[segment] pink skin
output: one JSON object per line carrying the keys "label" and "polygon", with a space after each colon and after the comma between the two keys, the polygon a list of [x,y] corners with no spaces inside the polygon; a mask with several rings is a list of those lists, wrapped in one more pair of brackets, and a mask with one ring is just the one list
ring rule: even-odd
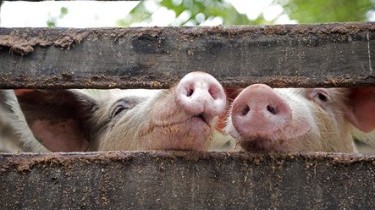
{"label": "pink skin", "polygon": [[[211,140],[212,130],[212,122],[214,118],[225,110],[226,100],[224,89],[216,79],[210,75],[202,72],[192,72],[183,77],[174,89],[165,97],[161,100],[156,101],[149,115],[150,119],[146,127],[140,130],[147,131],[140,136],[140,147],[150,149],[165,149],[200,150],[207,150]],[[161,137],[166,138],[160,142],[155,140]]]}
{"label": "pink skin", "polygon": [[318,151],[349,152],[355,151],[351,132],[352,125],[363,131],[367,132],[375,129],[375,115],[373,111],[375,103],[375,92],[374,88],[351,89],[330,88],[332,89],[322,88],[272,88],[263,84],[256,84],[248,87],[240,92],[233,102],[230,111],[226,128],[226,132],[236,139],[239,146],[244,150],[257,152]]}
{"label": "pink skin", "polygon": [[208,74],[201,72],[192,72],[183,77],[179,83],[176,87],[175,92],[175,100],[177,104],[181,106],[184,110],[192,116],[196,116],[200,115],[206,122],[211,122],[212,119],[224,111],[226,104],[226,98],[223,87],[220,84],[215,78]]}
{"label": "pink skin", "polygon": [[[263,84],[256,84],[248,87],[241,92],[234,101],[231,110],[231,120],[233,125],[241,139],[240,144],[244,147],[250,150],[278,150],[277,146],[275,146],[275,141],[282,140],[278,142],[282,144],[285,139],[293,139],[306,133],[311,129],[308,124],[303,122],[297,125],[292,123],[293,112],[290,107],[283,98],[274,92],[272,88]],[[236,135],[232,130],[231,134],[236,137]]]}
{"label": "pink skin", "polygon": [[289,106],[268,86],[260,84],[256,84],[249,87],[240,94],[233,104],[232,111],[232,120],[234,127],[236,127],[240,135],[245,137],[260,136],[264,138],[269,138],[277,132],[287,127],[291,120],[292,114]]}

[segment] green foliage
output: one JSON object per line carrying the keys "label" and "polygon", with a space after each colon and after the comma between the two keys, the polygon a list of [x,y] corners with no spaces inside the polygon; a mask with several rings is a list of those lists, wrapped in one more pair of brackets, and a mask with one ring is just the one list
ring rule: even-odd
{"label": "green foliage", "polygon": [[[230,4],[223,0],[160,0],[156,1],[159,5],[164,7],[174,12],[177,18],[185,11],[189,11],[190,17],[184,22],[180,25],[185,25],[188,23],[192,25],[199,25],[205,21],[209,19],[218,18],[216,17],[222,18],[224,25],[235,25],[256,24],[263,21],[259,19],[257,20],[249,20],[246,15],[240,13]],[[130,15],[124,19],[117,22],[118,26],[128,26],[134,23],[143,22],[148,22],[151,20],[152,12],[147,10],[144,5],[148,1],[141,1],[130,13]]]}
{"label": "green foliage", "polygon": [[[366,21],[366,13],[374,7],[372,0],[273,0],[272,4],[280,4],[284,9],[283,14],[287,14],[291,19],[295,20],[299,23],[312,23],[335,22]],[[185,11],[191,16],[179,25],[185,25],[188,23],[191,25],[199,25],[205,21],[219,16],[223,21],[223,25],[237,25],[260,24],[273,24],[275,20],[270,21],[268,22],[263,18],[262,13],[254,20],[249,20],[246,15],[240,13],[230,4],[223,0],[156,0],[155,2],[161,6],[166,8],[174,12],[177,18]],[[118,21],[118,25],[123,26],[129,26],[133,23],[146,22],[151,22],[152,11],[148,11],[144,5],[147,1],[141,1],[139,5],[131,11],[130,15],[124,20]]]}
{"label": "green foliage", "polygon": [[64,7],[62,7],[60,8],[60,12],[59,16],[55,17],[50,16],[48,20],[47,21],[47,26],[51,28],[56,27],[56,26],[58,19],[61,19],[68,14],[68,8]]}
{"label": "green foliage", "polygon": [[116,24],[120,26],[129,26],[133,23],[137,23],[152,19],[151,18],[151,12],[146,9],[144,5],[144,1],[142,1],[135,7],[125,19],[118,20]]}
{"label": "green foliage", "polygon": [[49,28],[53,28],[56,27],[56,19],[50,18],[51,19],[47,20],[47,25]]}
{"label": "green foliage", "polygon": [[[310,23],[333,22],[339,22],[362,21],[366,21],[366,14],[373,6],[371,0],[288,0],[283,6],[290,18],[298,20],[299,23]],[[278,0],[279,3],[285,2],[285,0]]]}
{"label": "green foliage", "polygon": [[65,17],[63,16],[67,15],[68,11],[69,10],[65,7],[61,7],[60,10],[60,18]]}
{"label": "green foliage", "polygon": [[223,25],[246,24],[250,24],[252,23],[246,16],[239,13],[237,11],[232,5],[222,0],[183,0],[179,1],[167,0],[162,0],[160,4],[165,7],[174,11],[177,18],[183,11],[189,11],[191,16],[185,23],[190,21],[194,25],[198,25],[207,20],[211,18],[219,17],[223,19]]}

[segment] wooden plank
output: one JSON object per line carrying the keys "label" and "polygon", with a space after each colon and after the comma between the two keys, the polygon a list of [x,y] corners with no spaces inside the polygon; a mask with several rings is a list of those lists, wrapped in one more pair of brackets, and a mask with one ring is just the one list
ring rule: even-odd
{"label": "wooden plank", "polygon": [[161,209],[374,209],[375,201],[373,197],[375,193],[375,156],[366,156],[350,154],[328,154],[324,153],[304,154],[266,155],[243,153],[206,153],[184,152],[110,152],[108,153],[68,153],[0,155],[0,209]]}
{"label": "wooden plank", "polygon": [[167,88],[173,85],[186,73],[199,70],[211,73],[227,87],[244,87],[253,83],[266,83],[274,87],[351,86],[373,86],[375,82],[375,23],[341,23],[340,24],[290,25],[226,27],[189,27],[175,28],[171,27],[137,28],[78,29],[14,28],[0,28],[0,88],[18,88],[22,87],[37,88],[113,88],[117,87],[128,88]]}

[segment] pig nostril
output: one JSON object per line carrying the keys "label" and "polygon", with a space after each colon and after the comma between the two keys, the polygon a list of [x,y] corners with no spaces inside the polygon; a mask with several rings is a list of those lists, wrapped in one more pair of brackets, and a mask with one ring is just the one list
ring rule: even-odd
{"label": "pig nostril", "polygon": [[210,87],[208,91],[212,98],[215,100],[219,97],[218,95],[220,91],[213,87]]}
{"label": "pig nostril", "polygon": [[250,110],[250,107],[248,106],[244,107],[244,108],[241,113],[243,115],[241,116],[245,116]]}
{"label": "pig nostril", "polygon": [[208,91],[209,93],[212,97],[214,100],[216,98],[213,90],[210,88]]}
{"label": "pig nostril", "polygon": [[268,104],[267,109],[268,111],[273,114],[276,115],[278,112],[277,108],[273,106],[269,105]]}
{"label": "pig nostril", "polygon": [[189,88],[187,92],[187,96],[190,97],[194,92],[195,91],[191,88]]}

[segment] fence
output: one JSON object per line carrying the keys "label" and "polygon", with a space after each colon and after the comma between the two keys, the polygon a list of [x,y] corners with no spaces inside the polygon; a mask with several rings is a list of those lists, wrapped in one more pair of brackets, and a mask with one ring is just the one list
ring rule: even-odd
{"label": "fence", "polygon": [[[194,70],[201,70],[213,74],[225,87],[244,87],[253,83],[266,83],[275,87],[340,87],[375,86],[375,75],[373,70],[375,63],[375,23],[344,23],[340,24],[257,26],[235,27],[91,29],[0,28],[0,88],[168,88],[174,84],[185,74]],[[375,156],[354,154],[330,154],[322,153],[306,154],[260,155],[245,153],[159,152],[60,153],[42,154],[0,154],[0,209],[24,208],[29,209],[90,209],[94,208],[113,209],[131,208],[206,209],[251,209],[255,208],[314,209],[372,209],[375,205],[373,197],[375,193]]]}

